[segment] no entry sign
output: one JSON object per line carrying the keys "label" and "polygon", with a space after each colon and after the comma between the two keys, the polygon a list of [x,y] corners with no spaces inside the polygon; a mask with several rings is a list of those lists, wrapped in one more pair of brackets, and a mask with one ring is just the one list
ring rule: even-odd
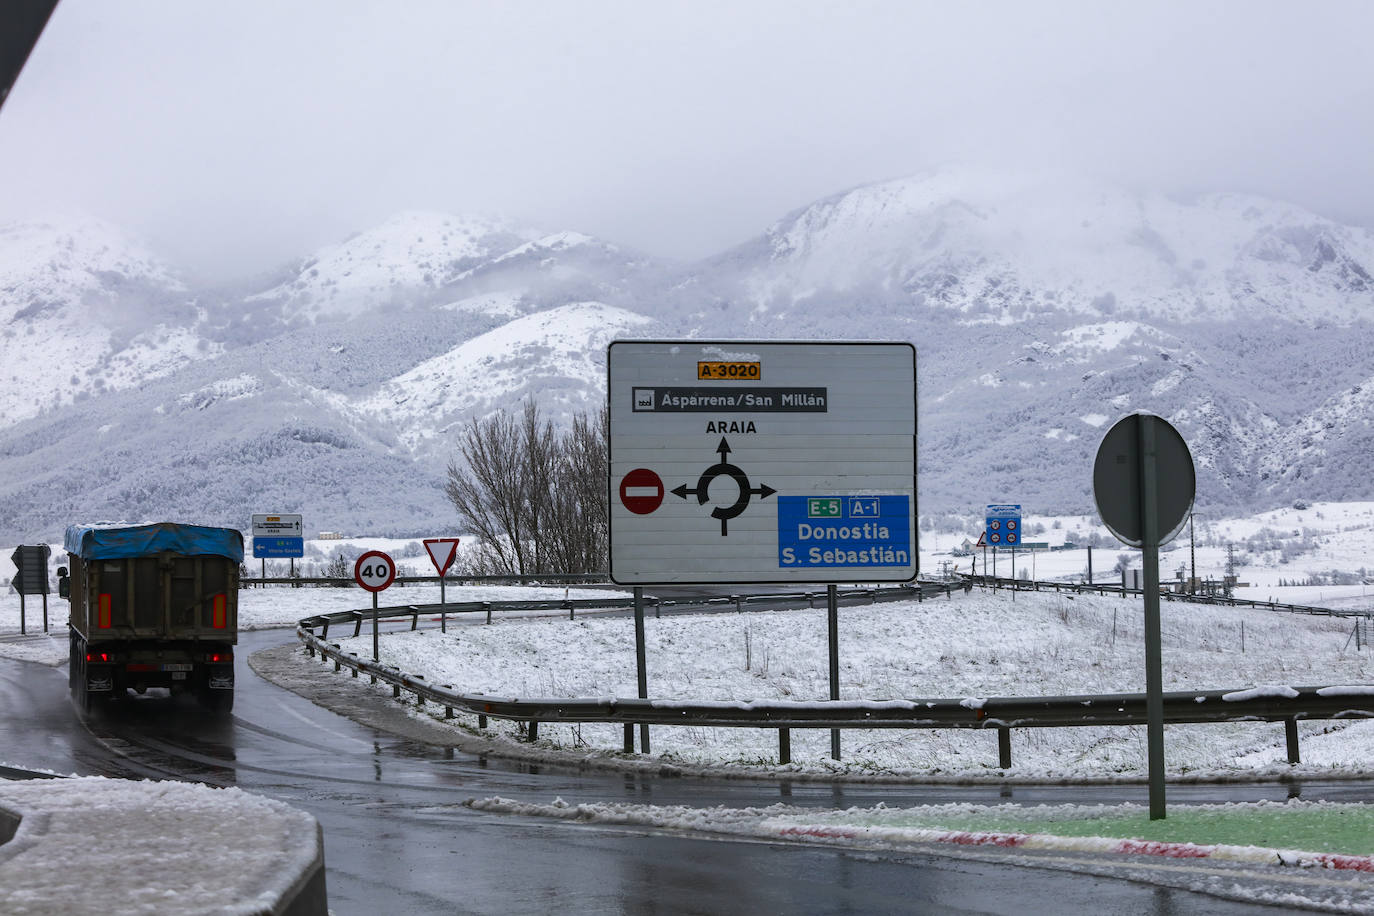
{"label": "no entry sign", "polygon": [[623,477],[619,488],[620,500],[627,510],[638,515],[647,515],[658,509],[662,504],[665,492],[661,478],[652,470],[644,468],[633,469]]}

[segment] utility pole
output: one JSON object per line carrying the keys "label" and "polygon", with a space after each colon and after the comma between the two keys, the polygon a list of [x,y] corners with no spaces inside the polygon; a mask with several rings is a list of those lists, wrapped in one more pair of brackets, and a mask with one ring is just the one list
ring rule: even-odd
{"label": "utility pole", "polygon": [[1191,572],[1188,590],[1188,594],[1194,594],[1196,590],[1197,577],[1196,564],[1195,541],[1193,522],[1193,518],[1194,512],[1189,512],[1190,544]]}

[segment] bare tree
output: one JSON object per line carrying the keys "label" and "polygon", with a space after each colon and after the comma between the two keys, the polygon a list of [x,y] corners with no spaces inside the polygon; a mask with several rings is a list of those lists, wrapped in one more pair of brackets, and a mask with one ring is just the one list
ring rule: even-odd
{"label": "bare tree", "polygon": [[448,498],[481,542],[496,572],[525,573],[524,541],[527,525],[521,487],[522,462],[518,428],[510,416],[502,412],[480,421],[473,418],[465,432],[459,449],[467,465],[465,469],[450,461],[445,491]]}
{"label": "bare tree", "polygon": [[521,569],[522,573],[539,573],[556,571],[548,562],[551,541],[558,536],[553,527],[559,464],[559,443],[551,422],[541,419],[537,403],[532,399],[525,402],[522,419],[520,442],[522,455],[523,497],[528,541],[525,551],[528,569]]}
{"label": "bare tree", "polygon": [[560,437],[549,420],[542,419],[537,403],[528,400],[518,421],[503,412],[469,424],[459,448],[467,468],[450,462],[445,493],[481,543],[468,565],[473,572],[525,574],[603,571],[607,564],[607,416],[604,408],[598,417],[576,416],[570,429]]}
{"label": "bare tree", "polygon": [[607,498],[607,435],[608,415],[604,406],[595,419],[581,413],[574,418],[571,428],[560,438],[558,474],[553,506],[552,559],[555,570],[571,572],[603,572],[607,567]]}

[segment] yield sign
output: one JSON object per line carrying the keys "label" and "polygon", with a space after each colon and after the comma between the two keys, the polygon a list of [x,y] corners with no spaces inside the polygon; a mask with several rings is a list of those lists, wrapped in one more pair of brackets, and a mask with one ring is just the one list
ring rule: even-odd
{"label": "yield sign", "polygon": [[435,539],[425,539],[423,542],[439,575],[444,576],[455,559],[457,546],[459,542],[459,538],[437,538]]}

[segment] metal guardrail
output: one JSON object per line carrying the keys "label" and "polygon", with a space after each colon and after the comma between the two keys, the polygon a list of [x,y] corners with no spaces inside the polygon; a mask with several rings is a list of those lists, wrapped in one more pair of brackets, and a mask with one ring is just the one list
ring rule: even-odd
{"label": "metal guardrail", "polygon": [[[441,605],[426,605],[335,613],[301,620],[296,633],[310,655],[333,661],[335,672],[346,668],[392,685],[395,698],[406,690],[421,704],[431,702],[444,707],[448,719],[458,710],[477,715],[480,729],[493,717],[526,723],[528,740],[536,741],[539,723],[622,723],[625,727],[625,751],[633,752],[633,725],[678,725],[769,728],[779,731],[779,763],[790,763],[790,729],[959,728],[997,730],[1000,768],[1011,767],[1011,729],[1018,728],[1145,725],[1145,693],[1063,696],[835,701],[682,702],[673,700],[628,698],[521,698],[462,692],[447,684],[429,684],[424,677],[344,651],[327,638],[330,623],[354,622],[357,637],[364,619],[411,618],[414,630],[421,614],[440,613]],[[1232,690],[1171,692],[1164,695],[1164,720],[1168,725],[1243,721],[1284,722],[1289,763],[1299,763],[1298,719],[1374,718],[1374,685],[1325,687],[1266,687]],[[815,601],[818,595],[744,595],[726,599],[662,602],[679,608],[719,606],[722,602],[760,608],[786,602]],[[848,590],[843,597],[850,600],[910,600],[914,595],[951,594],[951,583],[926,583],[920,588]],[[624,607],[633,602],[616,600],[611,602],[470,602],[467,610],[564,610],[571,606]],[[443,610],[452,613],[459,605],[447,605]]]}
{"label": "metal guardrail", "polygon": [[[455,585],[475,584],[494,585],[550,585],[600,584],[606,582],[606,576],[602,573],[586,573],[588,574],[488,575],[464,576],[448,574],[443,577],[444,583]],[[268,585],[286,585],[296,587],[355,587],[357,582],[350,575],[341,577],[272,576],[268,577],[240,576],[240,589]],[[427,583],[438,584],[441,579],[438,575],[396,576],[394,584],[401,585]]]}
{"label": "metal guardrail", "polygon": [[[1347,610],[1219,596],[1170,592],[1160,590],[1160,600],[1232,607],[1244,607],[1290,613],[1337,617],[1373,617],[1374,610]],[[987,576],[963,576],[964,580],[980,587],[1024,591],[1047,591],[1081,593],[1104,595],[1141,595],[1144,590],[1113,584],[1070,583],[1049,581],[1025,580]]]}

